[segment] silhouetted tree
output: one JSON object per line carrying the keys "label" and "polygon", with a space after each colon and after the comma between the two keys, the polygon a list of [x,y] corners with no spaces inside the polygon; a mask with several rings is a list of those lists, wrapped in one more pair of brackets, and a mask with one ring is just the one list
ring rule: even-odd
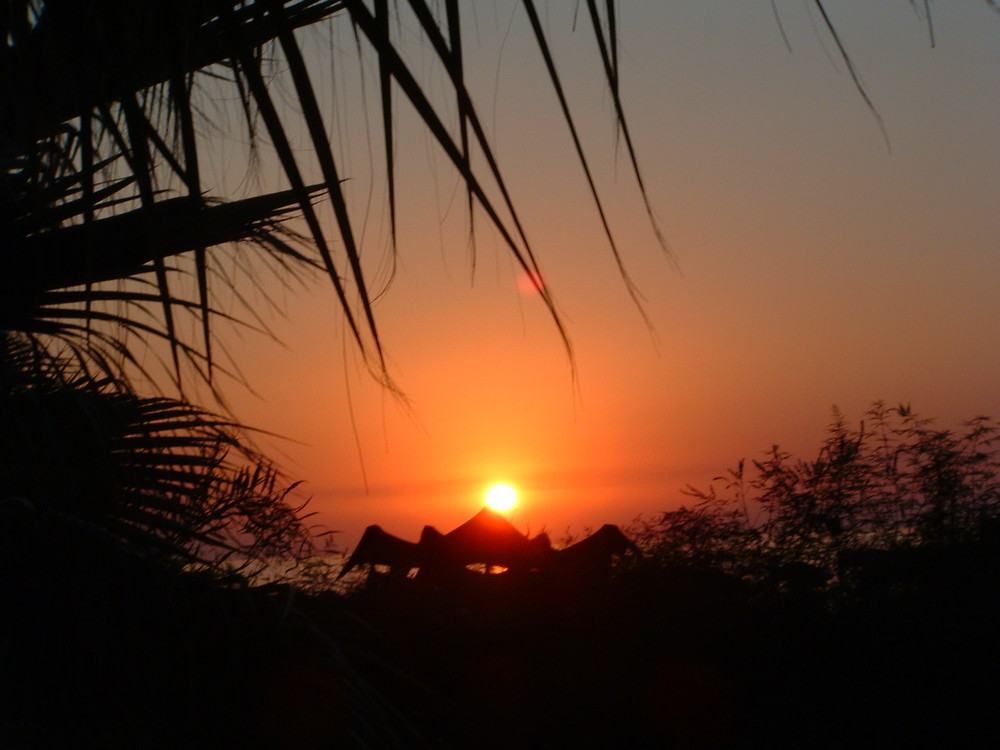
{"label": "silhouetted tree", "polygon": [[815,460],[796,459],[776,445],[748,467],[744,461],[719,480],[723,488],[687,489],[695,505],[664,513],[640,528],[641,544],[653,558],[669,564],[700,564],[763,580],[780,570],[803,570],[802,564],[850,577],[842,561],[876,560],[869,552],[965,545],[992,544],[992,530],[1000,517],[1000,448],[997,425],[985,416],[968,421],[961,432],[935,427],[932,420],[919,418],[908,405],[890,407],[879,401],[871,405],[857,428],[850,428],[837,409]]}
{"label": "silhouetted tree", "polygon": [[[397,204],[396,137],[402,101],[454,169],[465,188],[469,228],[489,226],[530,279],[540,279],[535,248],[529,241],[466,79],[463,19],[468,9],[457,0],[431,5],[424,0],[390,3],[386,0],[143,0],[4,0],[0,52],[0,158],[3,168],[0,195],[0,310],[2,391],[37,387],[36,374],[91,398],[136,393],[134,384],[169,381],[182,409],[193,381],[208,384],[220,401],[219,375],[240,377],[217,334],[218,324],[233,322],[232,306],[243,304],[242,317],[266,328],[242,295],[241,280],[259,286],[266,275],[324,274],[339,304],[347,328],[371,373],[390,388],[361,248],[338,121],[329,117],[306,43],[310,29],[348,30],[360,68],[378,81],[378,120],[390,235],[395,246]],[[587,0],[580,12],[592,35],[622,143],[651,222],[650,208],[619,95],[620,77],[616,3]],[[570,108],[545,26],[533,0],[519,2],[532,35],[627,290],[634,295]],[[231,121],[247,141],[249,162],[263,165],[267,150],[284,185],[279,191],[246,190],[211,177],[211,152],[220,145],[221,122]],[[218,444],[246,450],[229,468],[261,461],[231,423]],[[822,20],[852,74],[854,69],[821,0],[815,0]],[[412,47],[398,28],[414,28],[424,63],[410,63]],[[570,349],[547,287],[539,285],[538,292]],[[221,422],[209,413],[199,412],[203,427]],[[301,133],[308,150],[292,142],[291,132]],[[148,362],[165,359],[163,371]]]}
{"label": "silhouetted tree", "polygon": [[[469,221],[478,214],[495,230],[529,278],[540,278],[536,259],[464,78],[462,4],[452,0],[435,9],[422,0],[399,4],[336,0],[183,0],[4,0],[0,54],[0,156],[2,160],[0,286],[0,380],[5,444],[3,494],[40,510],[69,515],[133,544],[140,529],[204,561],[234,551],[264,550],[283,537],[288,551],[302,542],[305,528],[283,519],[295,517],[273,469],[234,421],[192,406],[185,395],[193,383],[207,384],[221,403],[219,376],[239,376],[216,332],[220,322],[233,322],[229,300],[242,301],[240,274],[259,286],[265,272],[284,277],[319,272],[328,278],[354,341],[373,375],[392,388],[384,362],[343,163],[303,43],[304,30],[322,23],[351,30],[359,62],[378,77],[389,221],[394,244],[397,200],[395,157],[399,99],[411,109],[466,185]],[[287,188],[233,199],[228,185],[207,178],[211,152],[219,143],[217,117],[233,117],[247,139],[251,164],[271,148]],[[615,5],[586,6],[628,156],[642,185],[619,97]],[[543,26],[532,0],[522,3],[602,218],[602,204],[582,149]],[[402,22],[414,23],[450,89],[451,103],[431,95],[395,29]],[[166,375],[176,396],[146,399],[134,384],[163,383]],[[310,151],[293,147],[290,130],[303,126]],[[538,292],[563,332],[547,287]],[[52,465],[65,468],[61,483],[52,483]],[[150,354],[166,361],[164,369],[149,368]],[[254,321],[256,312],[246,303],[243,316]]]}

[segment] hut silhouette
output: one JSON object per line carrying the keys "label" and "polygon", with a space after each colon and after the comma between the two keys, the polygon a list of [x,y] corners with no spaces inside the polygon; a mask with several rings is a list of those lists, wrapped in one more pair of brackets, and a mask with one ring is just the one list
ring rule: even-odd
{"label": "hut silhouette", "polygon": [[547,534],[543,532],[531,538],[520,532],[499,512],[485,507],[468,520],[445,535],[432,526],[425,526],[417,543],[410,542],[391,535],[376,525],[369,526],[338,577],[360,565],[389,567],[392,576],[406,577],[411,570],[418,569],[420,576],[445,577],[467,572],[470,566],[482,565],[487,573],[499,567],[514,573],[524,573],[570,569],[591,574],[610,572],[613,558],[632,553],[638,556],[640,550],[615,526],[608,524],[595,533],[563,550],[554,550]]}
{"label": "hut silhouette", "polygon": [[435,553],[435,561],[462,567],[478,564],[489,566],[499,566],[509,569],[530,569],[544,566],[553,552],[548,536],[542,534],[532,540],[520,532],[501,514],[489,508],[483,508],[473,517],[450,532],[436,538],[425,531],[422,543],[434,549],[424,551]]}

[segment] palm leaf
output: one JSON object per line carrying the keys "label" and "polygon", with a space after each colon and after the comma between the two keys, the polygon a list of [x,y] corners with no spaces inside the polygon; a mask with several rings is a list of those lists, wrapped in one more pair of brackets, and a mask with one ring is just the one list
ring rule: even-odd
{"label": "palm leaf", "polygon": [[[465,90],[461,24],[458,0],[446,0],[445,4],[451,54],[446,63],[452,79],[458,81],[457,90]],[[467,169],[471,169],[470,158],[470,143],[468,133],[468,122],[469,114],[464,97],[458,95],[457,103],[459,122],[459,132],[462,155]],[[476,262],[474,197],[471,189],[466,183],[465,188],[469,227],[469,239],[471,254],[471,272],[475,274]]]}
{"label": "palm leaf", "polygon": [[[604,230],[607,239],[620,274],[628,292],[649,327],[651,323],[644,311],[638,290],[627,271],[607,218],[571,113],[555,63],[550,52],[533,0],[524,0],[524,5],[538,45],[557,96],[564,119],[570,131],[571,137]],[[616,74],[612,69],[607,72],[613,90],[618,87],[614,81]]]}
{"label": "palm leaf", "polygon": [[[68,386],[45,380],[27,383],[11,392],[0,408],[6,428],[2,434],[5,462],[0,470],[5,493],[28,500],[38,512],[76,521],[77,526],[104,530],[124,544],[186,564],[194,559],[206,563],[221,551],[238,551],[263,544],[273,551],[279,540],[268,537],[268,517],[285,517],[286,552],[308,537],[285,503],[286,494],[277,489],[278,473],[248,447],[236,423],[181,402],[161,397],[145,400],[117,387]],[[40,473],[35,470],[43,462],[50,470]]]}
{"label": "palm leaf", "polygon": [[[291,146],[258,64],[253,57],[252,48],[243,36],[243,30],[228,5],[222,14],[230,42],[237,53],[233,58],[238,62],[255,104],[262,117],[270,138],[275,148],[283,170],[291,185],[311,235],[316,245],[343,311],[349,328],[360,349],[366,351],[365,342],[352,310],[319,221],[314,210]],[[328,191],[336,192],[327,184]]]}
{"label": "palm leaf", "polygon": [[[430,132],[461,175],[520,267],[534,280],[543,279],[532,247],[527,238],[487,139],[466,91],[460,81],[452,80],[459,97],[466,102],[468,118],[495,182],[502,196],[520,242],[516,241],[511,230],[502,219],[457,145],[449,133],[414,76],[394,48],[379,49],[375,47],[380,58],[384,58],[394,78]],[[443,35],[423,0],[411,0],[411,4],[438,55],[443,59],[449,55]],[[559,316],[550,290],[536,281],[539,294],[550,313],[572,363],[572,344]],[[370,41],[377,42],[377,32],[372,15],[363,4],[352,3],[348,6],[353,20]]]}
{"label": "palm leaf", "polygon": [[[407,0],[425,42],[446,73],[458,127],[446,127],[426,85],[405,62],[390,28],[403,10],[386,0],[369,5],[359,0],[44,0],[7,0],[0,18],[0,240],[1,411],[4,419],[2,481],[54,520],[175,564],[217,566],[224,560],[277,550],[292,554],[306,547],[302,508],[291,505],[276,470],[253,450],[248,432],[224,417],[165,396],[141,397],[129,384],[134,375],[162,383],[144,364],[169,349],[161,365],[181,394],[188,372],[207,382],[222,405],[217,377],[240,377],[213,328],[218,322],[246,324],[218,310],[218,289],[227,285],[258,329],[267,326],[240,289],[241,284],[263,286],[255,263],[258,258],[283,281],[317,269],[327,277],[364,363],[391,388],[348,191],[342,178],[343,156],[333,147],[298,31],[339,13],[377,62],[392,251],[397,245],[396,100],[413,111],[465,185],[471,239],[478,206],[515,261],[534,280],[573,363],[572,348],[513,197],[467,88],[459,3],[447,0],[437,16],[425,0]],[[285,189],[224,201],[206,182],[199,156],[211,118],[200,111],[203,80],[214,92],[235,93],[252,163],[271,146]],[[621,260],[533,3],[524,3],[614,254]],[[613,3],[608,0],[606,30],[595,23],[605,72],[640,187],[646,198],[618,97],[617,30]],[[298,122],[306,126],[308,152],[292,148],[290,119],[267,71],[271,59],[278,61]],[[329,201],[336,224],[324,224],[315,201]],[[230,256],[247,263],[222,264]],[[293,232],[292,218],[306,228]]]}
{"label": "palm leaf", "polygon": [[[63,226],[23,237],[0,259],[1,275],[8,285],[40,291],[92,284],[148,272],[150,263],[186,253],[198,248],[212,247],[253,237],[256,231],[273,227],[277,219],[289,213],[301,198],[299,191],[282,191],[227,203],[205,204],[198,198],[180,197],[154,202],[143,211],[132,211],[82,224]],[[315,192],[316,187],[305,188],[307,195]]]}
{"label": "palm leaf", "polygon": [[[226,28],[229,19],[242,27],[242,35],[251,46],[260,46],[275,37],[274,25],[258,14],[255,3],[223,2],[225,12],[220,14],[215,0],[147,0],[138,3],[98,0],[81,3],[74,0],[47,0],[36,26],[18,35],[17,44],[8,45],[0,64],[4,86],[0,91],[0,111],[18,114],[0,121],[0,156],[18,152],[26,142],[55,133],[61,124],[120,96],[123,91],[134,92],[153,87],[180,73],[193,73],[235,57]],[[300,0],[287,3],[289,23],[298,28],[313,24],[339,11],[344,3],[334,0]],[[136,29],[156,29],[156,34],[135,34]]]}
{"label": "palm leaf", "polygon": [[609,38],[607,43],[602,32],[595,0],[587,0],[588,8],[600,55],[612,96],[618,125],[625,141],[631,166],[651,225],[661,247],[670,256],[668,245],[654,214],[640,169],[637,155],[632,141],[618,89],[618,70],[614,24],[615,13],[612,0],[608,0]]}
{"label": "palm leaf", "polygon": [[886,143],[887,148],[891,151],[891,144],[884,122],[862,83],[851,58],[841,40],[840,35],[828,14],[822,0],[813,0],[822,18],[828,32],[833,40],[854,84],[855,88],[876,121]]}

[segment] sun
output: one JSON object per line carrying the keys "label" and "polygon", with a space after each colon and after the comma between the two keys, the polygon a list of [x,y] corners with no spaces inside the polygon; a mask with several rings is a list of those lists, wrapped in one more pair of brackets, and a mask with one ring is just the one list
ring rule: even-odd
{"label": "sun", "polygon": [[496,511],[505,511],[509,510],[516,504],[517,498],[517,492],[514,488],[507,484],[497,484],[490,487],[486,493],[486,502],[487,506]]}

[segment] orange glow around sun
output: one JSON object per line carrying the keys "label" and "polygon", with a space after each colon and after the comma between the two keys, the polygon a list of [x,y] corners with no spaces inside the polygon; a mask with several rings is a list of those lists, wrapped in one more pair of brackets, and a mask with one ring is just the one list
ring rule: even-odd
{"label": "orange glow around sun", "polygon": [[486,502],[487,506],[496,511],[506,511],[511,509],[515,504],[517,500],[517,493],[515,489],[509,485],[505,484],[497,484],[490,487],[486,494]]}

